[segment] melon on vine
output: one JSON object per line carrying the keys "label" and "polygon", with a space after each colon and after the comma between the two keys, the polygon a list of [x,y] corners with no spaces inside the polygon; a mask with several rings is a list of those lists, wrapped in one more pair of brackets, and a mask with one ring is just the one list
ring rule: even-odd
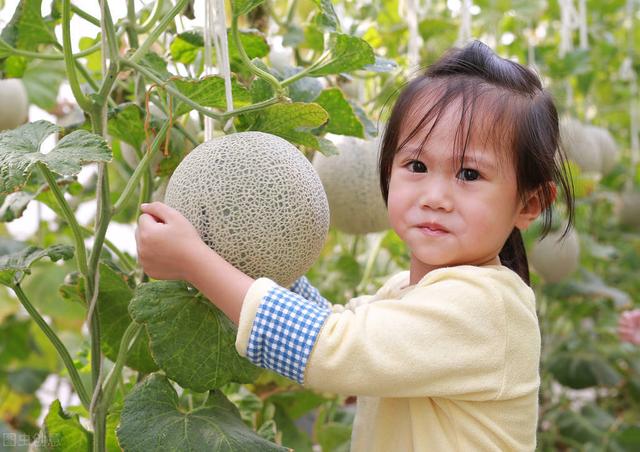
{"label": "melon on vine", "polygon": [[195,226],[204,242],[232,264],[252,277],[268,277],[287,288],[308,270],[319,256],[327,236],[329,225],[329,208],[322,184],[312,165],[297,148],[282,138],[262,132],[243,132],[212,139],[198,146],[183,159],[170,178],[165,195],[165,203],[179,211]]}
{"label": "melon on vine", "polygon": [[331,135],[331,139],[338,149],[340,153],[327,157],[317,152],[313,159],[313,164],[321,179],[328,199],[331,216],[331,225],[344,232],[351,234],[363,234],[381,231],[389,228],[388,216],[380,188],[378,165],[380,139],[366,140],[345,136]]}
{"label": "melon on vine", "polygon": [[606,128],[591,125],[586,127],[590,133],[592,138],[597,144],[600,152],[601,160],[601,171],[603,175],[608,174],[615,166],[619,158],[619,149],[612,135]]}
{"label": "melon on vine", "polygon": [[634,191],[625,191],[620,195],[620,199],[617,208],[617,215],[619,223],[626,226],[640,229],[640,192]]}
{"label": "melon on vine", "polygon": [[25,123],[28,118],[28,111],[29,105],[27,91],[21,79],[12,78],[0,80],[0,131],[13,129]]}
{"label": "melon on vine", "polygon": [[579,264],[580,245],[578,235],[574,229],[570,229],[565,237],[560,239],[564,231],[564,227],[558,230],[549,232],[542,240],[535,242],[529,255],[529,261],[534,270],[542,277],[544,281],[554,283],[559,282],[567,278],[578,268]]}
{"label": "melon on vine", "polygon": [[583,172],[592,173],[601,173],[602,169],[602,158],[600,150],[600,145],[597,138],[590,132],[589,128],[574,118],[567,117],[560,120],[560,138],[561,144],[566,153],[568,158],[576,163]]}

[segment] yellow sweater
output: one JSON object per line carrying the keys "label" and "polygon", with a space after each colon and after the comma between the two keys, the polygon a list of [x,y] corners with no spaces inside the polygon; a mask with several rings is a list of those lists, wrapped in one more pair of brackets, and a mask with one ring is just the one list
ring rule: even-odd
{"label": "yellow sweater", "polygon": [[[269,279],[260,278],[250,288],[243,303],[236,345],[239,354],[246,356],[249,348],[254,362],[295,378],[297,372],[266,365],[267,357],[274,357],[274,349],[266,350],[272,338],[281,334],[286,339],[275,350],[292,349],[300,372],[298,380],[310,389],[359,396],[351,446],[351,451],[529,451],[535,449],[539,382],[540,337],[533,292],[514,272],[503,266],[460,266],[433,270],[414,286],[409,286],[409,271],[392,276],[375,295],[355,298],[345,306],[337,305],[311,310],[296,300],[278,298],[283,290]],[[278,320],[264,320],[266,311],[280,311],[280,306],[294,306],[295,316],[319,317],[317,329],[310,320],[295,331],[295,317],[287,317],[273,329]],[[300,340],[310,329],[308,352]],[[287,358],[284,369],[291,369],[291,361]]]}

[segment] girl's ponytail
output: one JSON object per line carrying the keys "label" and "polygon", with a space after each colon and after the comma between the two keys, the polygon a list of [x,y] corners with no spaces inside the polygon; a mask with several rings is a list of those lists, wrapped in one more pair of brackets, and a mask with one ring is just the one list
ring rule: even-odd
{"label": "girl's ponytail", "polygon": [[527,285],[530,285],[530,279],[528,261],[521,232],[518,228],[513,228],[511,233],[499,254],[500,260],[503,265],[511,269],[521,277]]}

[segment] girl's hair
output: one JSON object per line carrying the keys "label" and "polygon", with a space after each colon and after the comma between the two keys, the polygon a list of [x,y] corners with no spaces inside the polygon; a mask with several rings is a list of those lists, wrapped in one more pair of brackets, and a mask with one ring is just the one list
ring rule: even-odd
{"label": "girl's hair", "polygon": [[[453,105],[460,108],[460,121],[456,131],[454,147],[461,167],[471,136],[482,139],[504,154],[502,160],[514,165],[517,182],[517,193],[524,202],[528,193],[538,190],[543,206],[543,219],[542,238],[550,231],[552,216],[551,206],[556,192],[551,183],[555,181],[561,186],[566,200],[568,215],[567,232],[573,222],[574,212],[571,176],[565,164],[566,158],[559,146],[559,134],[558,115],[550,93],[544,89],[537,75],[531,70],[515,62],[499,57],[487,45],[475,40],[463,48],[450,50],[422,74],[411,81],[400,94],[393,108],[382,139],[379,164],[381,189],[385,203],[387,203],[392,164],[395,154],[422,129],[428,128],[427,134],[416,154],[420,154],[422,148],[447,108]],[[526,283],[530,284],[528,263],[521,232],[514,227],[499,254],[502,263],[517,273]],[[406,121],[406,116],[415,114],[422,115],[414,129],[399,143],[401,127]]]}

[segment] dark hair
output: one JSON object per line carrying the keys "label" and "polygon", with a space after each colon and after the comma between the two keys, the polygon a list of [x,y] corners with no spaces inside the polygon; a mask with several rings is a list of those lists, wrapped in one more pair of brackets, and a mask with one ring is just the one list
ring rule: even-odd
{"label": "dark hair", "polygon": [[[484,123],[484,138],[503,150],[508,158],[504,159],[514,165],[517,182],[517,193],[524,202],[528,193],[538,190],[543,206],[543,237],[550,231],[552,216],[551,206],[555,194],[552,182],[557,182],[561,187],[567,203],[568,219],[565,235],[573,222],[574,214],[571,174],[567,172],[566,157],[559,145],[558,114],[550,93],[544,89],[538,76],[531,70],[515,62],[499,57],[487,45],[475,40],[463,48],[450,50],[436,62],[407,84],[395,102],[382,138],[379,165],[381,191],[386,205],[393,160],[396,153],[423,128],[430,124],[428,132],[420,148],[425,144],[445,110],[454,102],[461,102],[461,118],[455,138],[461,166],[470,137],[474,130],[474,120],[478,115]],[[499,253],[502,263],[517,273],[526,283],[530,284],[528,263],[521,232],[515,227]],[[401,126],[408,113],[425,110],[419,102],[423,102],[427,110],[403,143],[399,143]],[[478,106],[480,114],[475,114]]]}

